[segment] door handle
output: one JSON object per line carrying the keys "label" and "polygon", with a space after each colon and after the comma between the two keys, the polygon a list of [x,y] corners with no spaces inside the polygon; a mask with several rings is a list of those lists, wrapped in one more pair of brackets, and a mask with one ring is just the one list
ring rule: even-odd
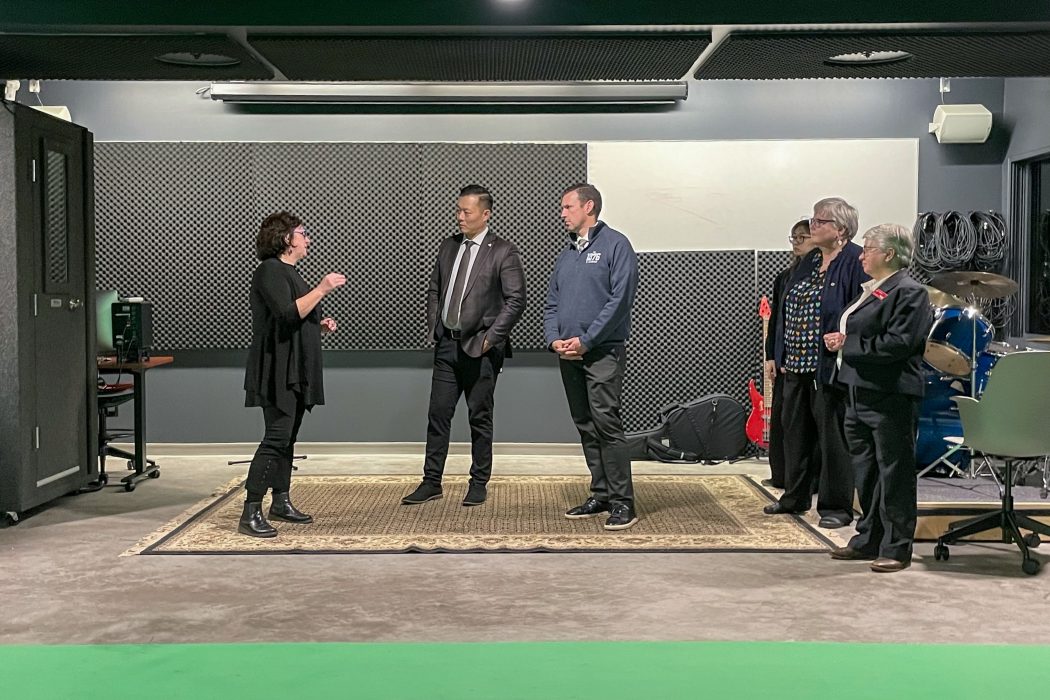
{"label": "door handle", "polygon": [[75,311],[82,306],[82,300],[75,298],[70,298],[69,303],[68,301],[68,306],[71,311]]}

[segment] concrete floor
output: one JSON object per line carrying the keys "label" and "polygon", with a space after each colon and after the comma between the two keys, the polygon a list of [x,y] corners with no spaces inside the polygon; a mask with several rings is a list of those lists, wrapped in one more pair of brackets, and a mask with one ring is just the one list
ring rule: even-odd
{"label": "concrete floor", "polygon": [[[892,642],[1050,642],[1050,573],[1024,576],[1017,551],[998,544],[955,546],[949,562],[933,562],[931,543],[918,544],[913,568],[895,575],[872,574],[864,563],[836,562],[822,554],[624,554],[176,556],[118,556],[140,539],[245,470],[227,465],[223,446],[197,450],[198,456],[156,454],[164,474],[129,493],[112,486],[102,492],[59,499],[13,527],[0,525],[0,643],[121,643],[297,641],[738,640],[804,640]],[[302,446],[310,455],[301,473],[415,473],[420,460],[418,448],[403,454],[332,454],[329,446]],[[514,455],[504,446],[495,460],[498,473],[586,473],[578,455]],[[764,464],[754,463],[688,468],[698,473],[750,472],[763,477]],[[448,469],[451,481],[464,481],[468,457],[453,454]],[[684,467],[644,463],[636,466],[638,473],[683,472]]]}

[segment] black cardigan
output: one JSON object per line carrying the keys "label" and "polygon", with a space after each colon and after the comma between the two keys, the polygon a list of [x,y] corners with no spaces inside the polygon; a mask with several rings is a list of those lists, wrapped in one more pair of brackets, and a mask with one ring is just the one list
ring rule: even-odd
{"label": "black cardigan", "polygon": [[248,355],[244,384],[246,406],[275,407],[289,415],[294,415],[297,399],[301,398],[307,408],[324,404],[320,326],[320,306],[315,307],[304,319],[299,317],[296,300],[311,290],[294,266],[270,257],[256,267],[251,283],[250,302],[252,317],[252,340]]}

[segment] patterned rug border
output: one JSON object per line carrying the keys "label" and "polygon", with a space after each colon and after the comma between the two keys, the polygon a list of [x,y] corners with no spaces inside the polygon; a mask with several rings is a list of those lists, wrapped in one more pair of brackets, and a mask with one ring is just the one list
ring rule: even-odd
{"label": "patterned rug border", "polygon": [[[611,549],[607,547],[597,548],[548,549],[532,547],[526,548],[487,548],[463,549],[411,547],[403,549],[334,549],[230,550],[166,551],[159,549],[164,543],[174,538],[216,509],[220,508],[230,495],[243,487],[244,477],[237,477],[223,484],[139,541],[120,555],[121,557],[143,555],[176,556],[279,555],[311,554],[316,555],[450,554],[579,554],[590,553],[613,554],[642,554],[665,553],[697,554],[708,553],[759,554],[783,553],[798,554],[822,554],[839,545],[798,515],[789,515],[816,543],[813,549],[785,548],[755,548],[737,549],[722,547]],[[716,476],[737,478],[758,494],[773,503],[777,498],[748,474],[645,475],[646,479],[659,480],[661,476],[671,479],[690,477],[699,479]],[[408,475],[387,475],[315,474],[313,478],[344,477],[358,477],[367,479],[386,478],[403,479]],[[504,475],[518,479],[538,480],[578,478],[574,475]]]}

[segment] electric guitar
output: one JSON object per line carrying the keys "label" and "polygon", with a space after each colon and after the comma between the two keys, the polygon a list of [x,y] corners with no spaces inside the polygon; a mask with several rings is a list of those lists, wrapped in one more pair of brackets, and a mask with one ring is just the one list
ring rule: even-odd
{"label": "electric guitar", "polygon": [[759,308],[759,315],[763,321],[762,346],[762,364],[761,369],[763,380],[763,393],[758,392],[754,379],[749,380],[749,393],[752,405],[752,409],[746,424],[746,435],[755,444],[762,449],[768,449],[770,429],[770,420],[773,397],[773,385],[765,369],[767,359],[765,353],[771,309],[767,297],[763,294]]}

